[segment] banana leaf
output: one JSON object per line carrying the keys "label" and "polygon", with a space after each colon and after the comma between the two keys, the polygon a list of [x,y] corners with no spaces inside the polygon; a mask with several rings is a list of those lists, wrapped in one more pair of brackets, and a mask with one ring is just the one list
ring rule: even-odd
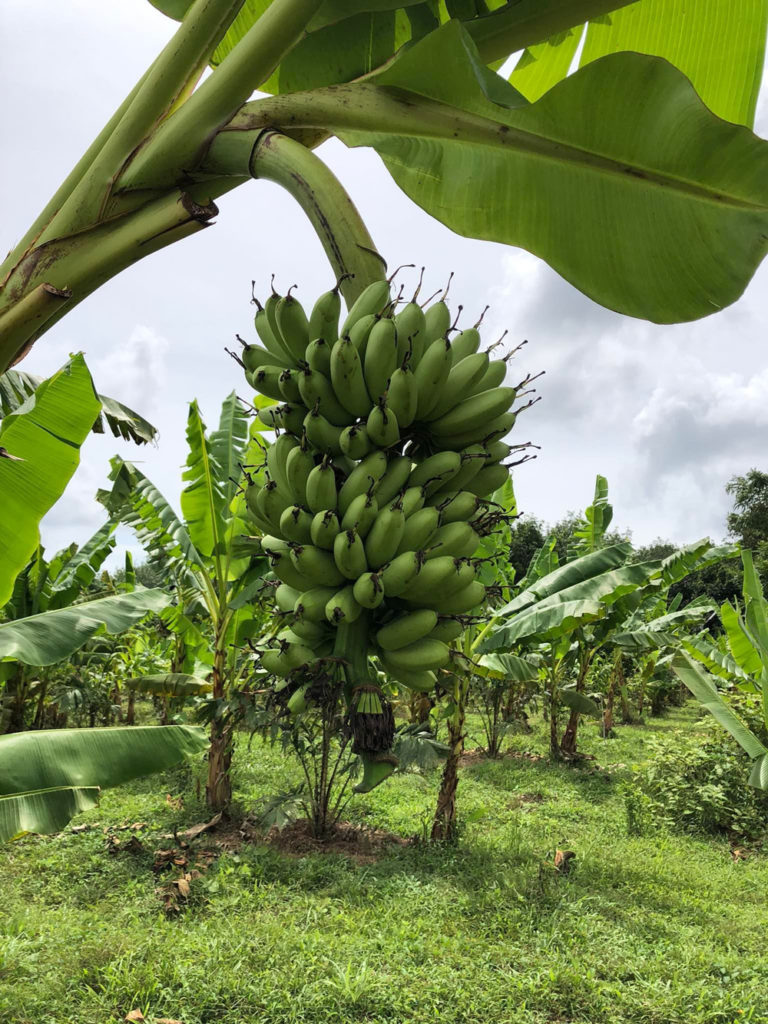
{"label": "banana leaf", "polygon": [[226,490],[227,484],[222,467],[217,462],[213,452],[212,441],[207,437],[197,402],[191,402],[187,424],[187,438],[189,452],[183,478],[188,483],[181,495],[181,506],[189,536],[197,551],[206,558],[223,552],[227,510]]}
{"label": "banana leaf", "polygon": [[598,718],[603,714],[598,704],[588,696],[583,693],[571,688],[565,688],[560,691],[560,700],[563,705],[573,711],[593,717]]}
{"label": "banana leaf", "polygon": [[[764,745],[736,714],[718,691],[711,677],[686,652],[679,652],[672,659],[671,668],[699,702],[734,739],[751,758],[763,758],[768,752]],[[755,785],[750,776],[750,784]]]}
{"label": "banana leaf", "polygon": [[[95,433],[105,433],[104,420],[114,436],[142,445],[154,440],[157,435],[157,429],[137,413],[115,399],[102,395],[98,395],[102,408],[91,429]],[[14,369],[10,369],[0,375],[0,418],[16,410],[29,398],[33,395],[45,378]]]}
{"label": "banana leaf", "polygon": [[82,355],[76,355],[56,374],[40,384],[30,398],[0,422],[0,607],[8,601],[17,575],[25,567],[39,543],[39,522],[61,496],[79,463],[79,451],[100,409],[100,403]]}
{"label": "banana leaf", "polygon": [[624,563],[631,550],[631,545],[624,543],[611,545],[567,563],[535,581],[532,585],[518,595],[498,612],[498,616],[508,616],[544,599],[620,566]]}
{"label": "banana leaf", "polygon": [[525,658],[506,653],[497,654],[484,654],[478,658],[474,668],[475,674],[488,678],[518,682],[535,681],[538,677],[538,668]]}
{"label": "banana leaf", "polygon": [[170,603],[171,596],[158,589],[137,588],[130,592],[41,613],[24,618],[0,623],[0,659],[13,659],[29,665],[40,666],[50,665],[67,658],[95,635],[103,632],[118,634],[130,628],[150,612],[159,612]]}
{"label": "banana leaf", "polygon": [[147,693],[158,696],[175,697],[197,696],[212,692],[212,685],[206,681],[184,673],[166,673],[130,678],[124,683],[127,689],[142,693]]}
{"label": "banana leaf", "polygon": [[99,789],[118,785],[132,779],[166,769],[205,748],[207,739],[203,729],[186,726],[132,727],[44,730],[0,737],[0,841],[6,841],[26,832],[49,833],[59,831],[73,815],[95,804]]}

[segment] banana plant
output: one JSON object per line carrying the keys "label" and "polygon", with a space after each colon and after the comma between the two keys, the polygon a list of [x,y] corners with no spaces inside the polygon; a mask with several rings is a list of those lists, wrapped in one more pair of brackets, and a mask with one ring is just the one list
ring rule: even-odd
{"label": "banana plant", "polygon": [[[208,434],[196,401],[190,404],[187,426],[188,455],[181,498],[182,518],[136,466],[117,458],[112,461],[112,489],[96,495],[112,516],[135,531],[151,562],[164,570],[176,598],[161,618],[180,641],[170,674],[164,680],[203,693],[199,671],[210,675],[213,714],[206,794],[210,808],[225,808],[231,800],[232,720],[226,705],[239,681],[249,670],[250,660],[241,650],[247,640],[262,629],[262,618],[257,605],[267,561],[258,555],[258,544],[241,539],[248,534],[243,493],[239,483],[241,466],[263,461],[263,442],[249,434],[247,413],[233,392],[223,402],[218,428]],[[157,679],[134,682],[134,689],[156,686]]]}
{"label": "banana plant", "polygon": [[[527,248],[599,303],[627,314],[666,323],[696,319],[737,300],[766,251],[768,200],[765,177],[768,146],[750,132],[763,64],[767,12],[763,0],[744,0],[735,11],[727,0],[701,0],[693,7],[682,0],[487,0],[483,4],[402,0],[248,0],[153,0],[155,7],[181,22],[179,28],[0,267],[0,371],[21,358],[41,334],[100,285],[144,256],[207,228],[217,213],[215,198],[252,179],[271,179],[287,189],[304,208],[340,278],[348,301],[385,272],[372,240],[345,191],[312,149],[333,134],[347,145],[373,147],[402,191],[426,211],[459,233]],[[508,81],[495,72],[511,54],[524,51]],[[583,35],[584,43],[577,71],[567,74]]]}
{"label": "banana plant", "polygon": [[[666,559],[639,563],[627,562],[631,549],[627,542],[609,545],[570,561],[537,579],[500,610],[476,648],[479,653],[498,651],[524,655],[534,653],[541,667],[550,728],[550,754],[557,759],[575,753],[575,732],[565,734],[565,751],[559,735],[558,724],[561,708],[599,717],[600,707],[583,692],[590,667],[598,651],[612,649],[615,657],[620,657],[621,647],[615,642],[639,608],[650,598],[655,599],[681,577],[725,555],[706,540],[675,552]],[[693,617],[704,615],[709,610],[698,605],[695,612],[687,611]],[[575,673],[576,685],[568,685]]]}
{"label": "banana plant", "polygon": [[[697,700],[736,741],[753,761],[748,784],[763,790],[768,790],[768,747],[765,742],[768,735],[768,606],[761,583],[754,567],[751,550],[741,551],[743,567],[743,606],[726,602],[719,611],[724,631],[726,651],[721,650],[704,637],[694,638],[684,643],[671,662],[672,669]],[[729,686],[759,699],[763,722],[763,735],[759,736],[745,724],[717,686],[717,677],[727,680]]]}

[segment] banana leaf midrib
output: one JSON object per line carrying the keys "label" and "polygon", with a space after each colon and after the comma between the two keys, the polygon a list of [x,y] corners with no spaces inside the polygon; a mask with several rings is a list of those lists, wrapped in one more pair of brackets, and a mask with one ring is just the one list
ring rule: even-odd
{"label": "banana leaf midrib", "polygon": [[[650,187],[672,189],[693,199],[761,214],[768,213],[768,194],[764,205],[753,203],[740,197],[702,186],[683,177],[659,172],[645,166],[632,164],[562,142],[552,137],[522,130],[392,86],[359,85],[332,86],[302,93],[294,93],[245,104],[220,133],[240,132],[279,126],[284,130],[301,127],[327,129],[339,135],[349,132],[422,138],[436,138],[445,143],[468,143],[492,148],[507,147],[547,161],[582,165],[610,177],[633,178]],[[398,127],[382,128],[381,105],[390,116],[382,122],[390,125],[394,114]],[[457,125],[465,131],[464,138],[456,138],[452,132]],[[448,133],[439,126],[447,123],[453,129]],[[418,110],[417,119],[403,111]],[[546,150],[555,146],[556,156]],[[467,128],[474,131],[474,135],[466,135]],[[350,104],[350,94],[358,102]]]}

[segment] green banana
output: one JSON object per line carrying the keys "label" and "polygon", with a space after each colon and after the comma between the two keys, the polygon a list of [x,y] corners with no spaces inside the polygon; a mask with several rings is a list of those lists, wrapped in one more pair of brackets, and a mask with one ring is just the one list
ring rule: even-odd
{"label": "green banana", "polygon": [[243,349],[241,357],[247,375],[256,373],[262,369],[277,369],[281,370],[295,367],[293,361],[281,353],[276,353],[256,345],[246,344]]}
{"label": "green banana", "polygon": [[388,597],[396,597],[402,594],[418,576],[424,564],[424,558],[423,553],[411,550],[394,557],[381,571],[380,576],[384,594]]}
{"label": "green banana", "polygon": [[368,338],[373,327],[379,318],[377,315],[370,314],[363,317],[353,325],[350,331],[339,336],[350,341],[358,352],[361,360],[364,359]]}
{"label": "green banana", "polygon": [[446,597],[462,590],[475,580],[477,570],[476,564],[467,557],[454,560],[455,571],[444,580],[441,587],[440,598]]}
{"label": "green banana", "polygon": [[385,398],[381,398],[371,411],[367,419],[366,428],[368,436],[374,445],[382,449],[390,448],[400,440],[400,432],[397,417],[387,403]]}
{"label": "green banana", "polygon": [[505,436],[512,428],[516,421],[516,414],[512,412],[505,412],[491,421],[479,425],[470,430],[455,434],[445,435],[432,435],[431,440],[432,446],[440,450],[459,449],[481,442],[486,445]]}
{"label": "green banana", "polygon": [[268,522],[275,525],[275,533],[279,536],[282,532],[279,525],[283,511],[291,504],[290,498],[280,492],[276,482],[270,479],[262,487],[257,499],[258,513]]}
{"label": "green banana", "polygon": [[292,716],[303,714],[309,706],[307,696],[309,688],[309,684],[305,684],[297,689],[291,696],[286,704],[286,708]]}
{"label": "green banana", "polygon": [[401,506],[394,504],[383,508],[378,514],[365,540],[365,553],[368,565],[374,570],[380,568],[396,554],[405,528],[406,521]]}
{"label": "green banana", "polygon": [[454,435],[485,427],[508,410],[514,401],[516,392],[514,388],[497,387],[477,394],[463,401],[441,417],[431,422],[430,427],[431,432],[438,437],[446,435]]}
{"label": "green banana", "polygon": [[354,420],[354,414],[350,413],[338,400],[330,380],[317,370],[311,370],[306,364],[299,374],[298,385],[302,400],[308,409],[316,409],[332,424],[342,427],[351,424]]}
{"label": "green banana", "polygon": [[438,453],[425,459],[414,468],[409,477],[409,486],[423,486],[428,497],[454,478],[458,473],[461,466],[461,457],[458,452],[447,451]]}
{"label": "green banana", "polygon": [[328,638],[329,634],[328,628],[320,623],[310,621],[309,619],[298,618],[294,618],[291,628],[298,638],[314,648]]}
{"label": "green banana", "polygon": [[499,387],[505,381],[507,365],[504,360],[492,360],[489,364],[487,369],[483,376],[477,381],[471,392],[473,394]]}
{"label": "green banana", "polygon": [[275,601],[278,608],[284,612],[292,612],[300,595],[299,591],[285,584],[281,584],[276,588],[275,595]]}
{"label": "green banana", "polygon": [[[269,313],[254,296],[257,307],[257,312],[254,318],[254,327],[266,350],[276,358],[282,360],[286,366],[293,366],[295,362],[283,344],[279,334],[275,333],[269,319]],[[273,301],[272,309],[276,311],[276,305]],[[271,305],[268,299],[267,306]]]}
{"label": "green banana", "polygon": [[317,511],[313,518],[310,530],[311,541],[313,545],[328,550],[333,550],[334,541],[341,528],[337,514],[333,510]]}
{"label": "green banana", "polygon": [[429,345],[414,371],[415,381],[418,393],[416,419],[423,420],[437,403],[439,399],[451,368],[452,358],[450,340],[440,337]]}
{"label": "green banana", "polygon": [[337,588],[329,586],[317,586],[306,590],[300,595],[294,607],[295,617],[314,623],[325,623],[325,610],[327,603],[337,592]]}
{"label": "green banana", "polygon": [[[268,298],[265,304],[265,319],[261,323],[266,323],[268,331],[276,343],[284,353],[286,358],[290,360],[292,366],[296,361],[284,340],[277,321],[277,309],[282,297],[273,289],[272,294]],[[263,336],[260,332],[260,337],[265,346],[269,348],[266,332]]]}
{"label": "green banana", "polygon": [[285,396],[280,387],[280,378],[283,372],[290,372],[274,366],[264,366],[252,373],[246,373],[246,379],[253,390],[268,397],[273,398],[280,402],[284,400]]}
{"label": "green banana", "polygon": [[402,364],[405,357],[413,348],[412,342],[419,336],[420,343],[424,336],[425,328],[425,314],[417,302],[413,301],[406,304],[397,314],[394,319],[398,340],[398,363]]}
{"label": "green banana", "polygon": [[426,499],[426,493],[424,488],[420,486],[410,486],[404,492],[402,497],[403,511],[407,519],[424,507]]}
{"label": "green banana", "polygon": [[297,362],[305,359],[306,348],[310,340],[308,319],[301,303],[292,296],[289,293],[279,301],[276,311],[276,320],[283,343],[289,352]]}
{"label": "green banana", "polygon": [[497,463],[488,466],[482,469],[468,486],[468,490],[481,497],[488,497],[505,484],[509,474],[509,470],[505,465]]}
{"label": "green banana", "polygon": [[387,395],[387,401],[390,407],[397,417],[397,421],[401,429],[410,425],[416,417],[418,398],[418,391],[414,373],[406,366],[395,369],[390,379]]}
{"label": "green banana", "polygon": [[379,481],[376,490],[376,496],[381,509],[394,498],[404,487],[409,478],[412,465],[411,459],[406,456],[396,456],[389,459],[386,471]]}
{"label": "green banana", "polygon": [[258,410],[258,417],[264,424],[272,429],[283,429],[297,436],[301,436],[306,409],[302,406],[287,403],[279,406],[271,406]]}
{"label": "green banana", "polygon": [[335,473],[327,454],[321,463],[313,468],[308,476],[306,488],[306,505],[314,513],[336,508],[338,499]]}
{"label": "green banana", "polygon": [[371,791],[388,778],[395,771],[399,762],[395,756],[387,754],[371,754],[366,753],[359,755],[363,766],[363,778],[352,788],[355,793],[365,794]]}
{"label": "green banana", "polygon": [[348,338],[341,338],[332,346],[330,361],[330,377],[336,397],[343,407],[354,416],[366,417],[370,411],[372,403],[366,386],[361,358],[353,342]]}
{"label": "green banana", "polygon": [[368,569],[364,544],[359,534],[353,528],[339,533],[334,540],[333,555],[336,566],[343,576],[354,581]]}
{"label": "green banana", "polygon": [[304,417],[303,426],[308,441],[314,448],[327,455],[338,456],[342,454],[340,439],[342,428],[332,424],[316,410],[314,409]]}
{"label": "green banana", "polygon": [[427,553],[427,559],[449,555],[455,558],[462,558],[471,556],[477,549],[480,544],[480,537],[467,522],[453,522],[440,527],[432,536],[430,540],[430,549]]}
{"label": "green banana", "polygon": [[309,318],[308,330],[309,338],[324,341],[330,344],[338,335],[338,327],[341,309],[341,301],[339,293],[339,284],[335,288],[321,295],[315,303]]}
{"label": "green banana", "polygon": [[481,582],[476,579],[464,588],[454,593],[437,599],[430,606],[440,614],[448,614],[457,615],[466,613],[480,605],[485,599],[485,587]]}
{"label": "green banana", "polygon": [[294,504],[301,501],[303,493],[296,497],[287,477],[285,469],[287,459],[291,451],[298,447],[299,443],[291,434],[282,434],[267,448],[266,457],[267,470],[271,478],[277,484],[280,494],[289,499],[289,503]]}
{"label": "green banana", "polygon": [[422,609],[404,615],[387,624],[379,629],[376,635],[376,640],[379,646],[386,651],[397,650],[425,637],[432,632],[437,623],[437,614],[430,609]]}
{"label": "green banana", "polygon": [[353,586],[353,595],[357,603],[363,608],[374,609],[382,603],[385,595],[380,576],[373,572],[366,572],[357,579]]}
{"label": "green banana", "polygon": [[440,510],[441,524],[446,525],[457,522],[470,522],[474,517],[483,504],[475,493],[465,490],[450,493],[446,495],[442,491],[431,498],[430,503],[440,498],[440,502],[436,507]]}
{"label": "green banana", "polygon": [[332,552],[310,545],[292,547],[290,554],[291,561],[297,571],[310,580],[310,585],[319,586],[333,586],[344,582],[344,577],[337,567]]}
{"label": "green banana", "polygon": [[315,466],[314,459],[308,447],[306,436],[304,436],[300,444],[288,451],[284,463],[284,470],[285,480],[295,504],[303,504],[306,496],[306,484],[310,473]]}
{"label": "green banana", "polygon": [[447,643],[459,638],[463,633],[465,628],[459,619],[449,616],[440,616],[435,627],[429,635],[429,639],[435,639]]}
{"label": "green banana", "polygon": [[285,401],[291,403],[302,403],[303,401],[299,385],[299,381],[301,374],[299,370],[290,370],[285,370],[279,375],[278,382],[279,388],[281,392],[281,398]]}
{"label": "green banana", "polygon": [[512,447],[501,440],[498,440],[491,443],[487,446],[487,457],[486,466],[501,462],[509,456],[512,451]]}
{"label": "green banana", "polygon": [[425,548],[438,528],[440,521],[440,514],[437,508],[431,507],[426,507],[414,513],[406,519],[404,529],[397,550],[397,554],[409,551],[416,551]]}
{"label": "green banana", "polygon": [[305,355],[305,360],[311,369],[321,372],[325,377],[330,378],[331,374],[331,354],[333,341],[321,338],[317,338],[308,344]]}
{"label": "green banana", "polygon": [[358,464],[343,484],[339,492],[338,505],[340,513],[343,517],[354,498],[368,491],[373,480],[374,489],[387,470],[387,458],[385,453],[378,451],[373,451]]}
{"label": "green banana", "polygon": [[450,650],[446,644],[437,640],[423,638],[397,650],[388,650],[381,658],[387,666],[392,665],[394,669],[401,671],[412,672],[434,671],[447,663],[450,655]]}
{"label": "green banana", "polygon": [[444,339],[451,325],[451,314],[445,302],[441,300],[432,304],[425,312],[425,325],[424,332],[426,337],[430,342],[436,339]]}
{"label": "green banana", "polygon": [[270,535],[266,535],[261,538],[261,548],[267,555],[288,553],[290,546],[285,540]]}
{"label": "green banana", "polygon": [[280,518],[280,525],[281,533],[290,541],[301,544],[311,544],[311,536],[310,529],[313,517],[309,512],[297,505],[293,505],[285,509]]}
{"label": "green banana", "polygon": [[278,650],[269,650],[262,653],[260,657],[260,663],[263,669],[271,675],[273,675],[284,678],[292,671],[292,667],[288,662],[284,655]]}
{"label": "green banana", "polygon": [[410,689],[417,692],[428,693],[434,690],[437,680],[436,674],[428,670],[421,672],[410,672],[397,668],[391,667],[387,664],[384,665],[389,675],[398,682]]}
{"label": "green banana", "polygon": [[458,363],[470,356],[478,352],[481,341],[481,337],[479,331],[475,328],[468,328],[455,336],[452,340],[453,366],[456,367]]}
{"label": "green banana", "polygon": [[308,589],[311,585],[310,581],[300,572],[296,569],[290,557],[290,553],[273,553],[269,557],[271,572],[282,582],[302,593]]}
{"label": "green banana", "polygon": [[484,375],[489,363],[487,353],[476,353],[465,358],[451,368],[437,402],[425,418],[428,421],[435,420],[447,413],[468,396],[474,393],[473,387]]}
{"label": "green banana", "polygon": [[350,308],[347,316],[343,323],[340,332],[341,337],[347,334],[352,326],[363,317],[370,314],[380,314],[391,298],[389,283],[385,281],[376,281],[366,287]]}
{"label": "green banana", "polygon": [[340,442],[342,450],[349,458],[356,461],[362,459],[370,452],[373,446],[364,425],[353,425],[348,427],[344,428],[340,436]]}
{"label": "green banana", "polygon": [[344,622],[354,622],[362,612],[363,608],[355,599],[351,583],[337,592],[327,603],[325,609],[325,615],[328,621],[335,625]]}
{"label": "green banana", "polygon": [[426,561],[422,566],[419,572],[401,593],[403,599],[412,603],[423,603],[430,607],[441,593],[441,589],[444,583],[456,570],[455,559],[451,556],[446,555]]}
{"label": "green banana", "polygon": [[460,458],[460,467],[457,473],[438,488],[433,497],[450,492],[465,490],[467,485],[485,465],[487,460],[487,451],[480,443],[468,446],[459,452]]}
{"label": "green banana", "polygon": [[381,318],[374,325],[369,335],[364,358],[364,374],[367,391],[373,401],[377,401],[387,389],[389,380],[398,365],[398,352],[397,331],[393,320],[389,318]]}
{"label": "green banana", "polygon": [[347,530],[354,529],[362,539],[366,537],[376,518],[379,510],[379,505],[375,495],[368,493],[364,493],[353,499],[343,516],[340,528]]}

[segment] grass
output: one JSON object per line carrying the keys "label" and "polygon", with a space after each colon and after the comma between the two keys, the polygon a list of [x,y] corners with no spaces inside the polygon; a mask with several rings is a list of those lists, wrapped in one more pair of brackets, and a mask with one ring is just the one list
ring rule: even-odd
{"label": "grass", "polygon": [[[544,760],[477,761],[463,771],[459,795],[464,828],[458,845],[399,847],[376,862],[359,865],[339,855],[288,856],[265,844],[248,845],[221,857],[193,886],[187,906],[177,917],[167,918],[154,891],[159,879],[151,871],[153,849],[173,844],[161,834],[205,819],[195,796],[193,770],[183,769],[103,794],[101,805],[72,824],[99,823],[99,828],[47,838],[28,838],[0,850],[0,1020],[5,1024],[113,1024],[136,1008],[150,1021],[163,1017],[189,1024],[404,1022],[411,1024],[565,1024],[724,1024],[768,1021],[768,955],[766,948],[768,860],[757,852],[744,861],[733,861],[727,840],[662,834],[646,838],[628,837],[620,786],[628,764],[642,761],[649,735],[696,726],[687,708],[649,726],[621,728],[617,739],[602,742],[592,729],[585,730],[584,746],[606,771],[555,766]],[[434,804],[438,777],[407,774],[352,803],[349,817],[405,835],[421,832]],[[236,791],[243,808],[299,777],[274,750],[242,741],[236,757]],[[110,856],[105,850],[104,826],[144,820],[144,853]],[[561,878],[548,865],[557,846],[576,850],[576,870]],[[544,732],[514,738],[516,750],[544,751]],[[167,792],[185,797],[183,810],[166,804]]]}

